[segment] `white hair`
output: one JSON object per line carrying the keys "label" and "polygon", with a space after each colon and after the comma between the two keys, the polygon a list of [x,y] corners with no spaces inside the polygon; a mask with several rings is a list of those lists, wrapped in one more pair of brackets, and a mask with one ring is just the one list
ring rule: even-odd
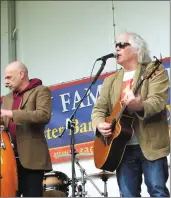
{"label": "white hair", "polygon": [[[150,56],[147,43],[146,42],[141,36],[135,33],[131,32],[124,32],[120,34],[120,36],[123,35],[127,35],[128,37],[128,41],[131,45],[131,46],[135,52],[136,51],[137,51],[138,61],[139,64],[147,64],[152,61],[150,57]],[[138,52],[137,50],[138,48]]]}

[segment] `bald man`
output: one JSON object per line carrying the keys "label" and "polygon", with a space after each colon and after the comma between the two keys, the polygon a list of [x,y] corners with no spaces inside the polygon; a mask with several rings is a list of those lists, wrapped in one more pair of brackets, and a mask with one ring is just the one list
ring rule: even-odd
{"label": "bald man", "polygon": [[46,171],[52,171],[52,166],[50,156],[46,140],[44,134],[45,125],[49,123],[51,116],[51,93],[48,87],[42,85],[42,81],[36,78],[32,79],[29,79],[27,67],[22,63],[18,61],[14,61],[8,65],[5,69],[4,76],[6,85],[12,92],[3,97],[3,101],[1,109],[1,119],[3,119],[4,126],[8,128],[14,148],[16,159],[18,171],[18,185],[19,187],[16,196],[31,197],[42,197],[43,195],[42,185],[44,173]]}

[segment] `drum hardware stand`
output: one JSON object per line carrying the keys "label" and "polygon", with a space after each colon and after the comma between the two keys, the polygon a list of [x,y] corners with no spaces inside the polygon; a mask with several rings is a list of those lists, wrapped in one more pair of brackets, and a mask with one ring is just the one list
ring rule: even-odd
{"label": "drum hardware stand", "polygon": [[0,143],[0,148],[2,149],[6,149],[5,143],[2,141]]}
{"label": "drum hardware stand", "polygon": [[83,194],[83,192],[82,185],[78,185],[77,189],[78,187],[78,197],[84,197]]}
{"label": "drum hardware stand", "polygon": [[[86,194],[87,196],[87,192],[85,190],[85,184],[87,180],[88,179],[89,179],[93,186],[94,186],[101,196],[105,195],[104,194],[104,192],[103,194],[95,184],[93,181],[88,175],[85,171],[84,167],[83,169],[82,167],[79,163],[79,159],[77,157],[75,163],[79,166],[81,174],[81,183],[83,188],[82,193],[82,194],[84,198]],[[86,178],[83,176],[86,175]]]}
{"label": "drum hardware stand", "polygon": [[84,198],[86,194],[87,196],[87,191],[86,193],[85,188],[86,179],[84,177],[85,171],[86,170],[82,168],[78,161],[78,158],[76,158],[75,163],[80,167],[81,177],[81,181],[82,187],[81,194]]}
{"label": "drum hardware stand", "polygon": [[[4,142],[1,136],[0,147],[2,149],[6,149],[5,143]],[[3,126],[4,125],[1,125],[1,129],[2,127],[3,129],[1,132],[5,130]],[[0,134],[1,134],[1,133],[0,132]]]}
{"label": "drum hardware stand", "polygon": [[78,103],[75,109],[70,118],[66,120],[66,125],[60,135],[56,136],[61,138],[64,133],[66,129],[70,129],[71,131],[71,145],[70,143],[71,148],[71,152],[72,166],[72,197],[75,197],[75,190],[76,192],[75,185],[76,176],[75,173],[75,150],[74,146],[75,144],[74,129],[75,125],[75,121],[73,121],[75,115],[82,102],[87,96],[93,84],[95,84],[95,83],[103,70],[105,66],[106,62],[107,59],[105,58],[100,58],[102,59],[97,59],[94,64],[95,66],[96,61],[101,60],[102,60],[102,63],[100,68],[94,78],[89,87],[86,91],[84,95]]}
{"label": "drum hardware stand", "polygon": [[[3,139],[0,143],[0,148],[2,149],[6,149],[5,142],[4,144]],[[11,137],[10,133],[7,133],[12,147],[14,147],[12,143]],[[1,129],[2,127],[4,132],[5,131],[8,132],[8,128],[1,125]]]}

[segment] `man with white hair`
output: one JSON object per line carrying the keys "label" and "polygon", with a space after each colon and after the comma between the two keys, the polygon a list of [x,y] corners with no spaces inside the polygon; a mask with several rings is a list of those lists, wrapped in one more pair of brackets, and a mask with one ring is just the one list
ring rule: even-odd
{"label": "man with white hair", "polygon": [[42,185],[44,173],[44,171],[48,171],[52,170],[52,166],[49,152],[46,140],[44,135],[44,131],[45,125],[49,123],[51,116],[51,93],[48,87],[42,85],[42,81],[36,78],[32,79],[29,79],[27,67],[22,63],[18,61],[14,61],[9,64],[5,69],[4,76],[6,85],[12,92],[3,97],[3,100],[1,108],[1,117],[3,120],[4,126],[8,128],[14,147],[17,165],[18,173],[18,189],[17,196],[30,197],[42,197],[43,195]]}
{"label": "man with white hair", "polygon": [[[92,112],[92,122],[95,135],[99,135],[107,138],[113,135],[112,123],[106,121],[106,116],[113,114],[115,105],[120,101],[122,105],[126,105],[127,111],[123,112],[128,116],[132,115],[135,119],[133,127],[133,134],[131,139],[126,143],[126,147],[123,156],[122,160],[116,170],[118,184],[120,191],[122,197],[140,197],[141,195],[142,174],[144,174],[145,183],[151,197],[169,197],[169,192],[166,186],[166,183],[168,179],[168,167],[167,156],[170,151],[170,146],[169,129],[167,119],[166,108],[168,97],[169,79],[163,66],[161,63],[155,74],[149,79],[145,79],[137,95],[134,95],[133,89],[134,90],[143,72],[150,71],[155,67],[149,55],[146,42],[136,33],[125,32],[120,34],[115,45],[117,53],[117,63],[121,65],[122,69],[115,72],[104,80],[99,98],[97,100]],[[110,162],[111,167],[116,159],[114,157]],[[112,152],[119,152],[119,149]],[[128,129],[122,129],[126,131]]]}

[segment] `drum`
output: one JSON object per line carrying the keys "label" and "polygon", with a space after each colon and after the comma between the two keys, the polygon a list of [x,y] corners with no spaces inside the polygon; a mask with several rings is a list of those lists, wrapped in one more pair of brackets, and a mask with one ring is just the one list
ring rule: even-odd
{"label": "drum", "polygon": [[56,171],[52,171],[44,174],[43,185],[43,190],[44,192],[43,196],[46,197],[67,197],[69,193],[68,192],[69,190],[70,180],[67,175],[62,172]]}
{"label": "drum", "polygon": [[17,171],[17,167],[14,152],[10,141],[9,134],[5,131],[3,126],[1,126],[0,129],[0,141],[1,145],[0,149],[0,159],[1,163],[0,172],[0,196],[3,197],[14,197],[16,196],[16,192],[18,189],[18,182]]}

